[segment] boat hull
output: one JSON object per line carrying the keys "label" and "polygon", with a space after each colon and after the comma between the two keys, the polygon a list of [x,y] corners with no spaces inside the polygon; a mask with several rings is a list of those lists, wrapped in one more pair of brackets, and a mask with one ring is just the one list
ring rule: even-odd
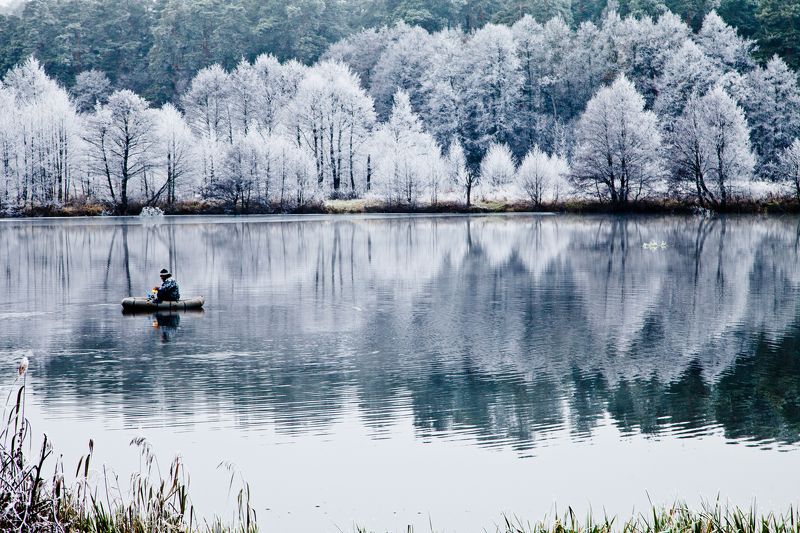
{"label": "boat hull", "polygon": [[196,309],[201,309],[204,304],[204,297],[197,297],[175,301],[166,301],[155,303],[144,297],[127,297],[122,300],[122,306],[124,310],[135,311],[159,311],[163,310],[170,311],[178,311]]}

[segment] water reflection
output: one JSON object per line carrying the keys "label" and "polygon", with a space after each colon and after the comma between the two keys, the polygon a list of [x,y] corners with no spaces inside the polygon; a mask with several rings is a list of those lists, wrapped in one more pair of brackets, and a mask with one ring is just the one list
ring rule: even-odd
{"label": "water reflection", "polygon": [[[62,416],[86,416],[80,406],[91,403],[98,418],[117,413],[130,425],[147,423],[155,414],[173,424],[206,419],[252,431],[268,425],[289,436],[324,431],[354,406],[376,439],[398,417],[411,415],[419,438],[469,438],[486,446],[510,446],[523,452],[564,438],[589,439],[606,418],[626,433],[687,438],[720,430],[731,440],[794,446],[800,439],[800,325],[798,311],[800,220],[796,218],[507,217],[452,217],[183,219],[145,226],[134,220],[9,222],[0,224],[0,277],[3,289],[1,350],[34,349],[34,375],[47,408]],[[153,271],[164,265],[177,275],[186,296],[205,295],[205,315],[154,315],[149,328],[118,313],[121,297],[144,292]],[[649,241],[668,242],[666,249],[642,248]]]}

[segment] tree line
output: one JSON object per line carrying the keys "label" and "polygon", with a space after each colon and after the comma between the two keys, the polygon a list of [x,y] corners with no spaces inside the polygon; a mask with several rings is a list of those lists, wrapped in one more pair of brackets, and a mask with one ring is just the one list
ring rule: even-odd
{"label": "tree line", "polygon": [[527,14],[511,25],[489,24],[471,32],[451,28],[434,32],[404,23],[360,31],[330,46],[313,66],[263,53],[251,61],[243,58],[230,70],[217,63],[199,70],[175,101],[158,106],[130,89],[117,89],[104,71],[83,70],[68,90],[52,77],[40,60],[30,57],[8,71],[0,87],[0,206],[9,211],[81,201],[108,203],[116,212],[127,213],[131,205],[173,204],[179,201],[211,200],[238,210],[293,209],[328,198],[376,198],[391,205],[450,202],[472,203],[475,199],[526,200],[536,205],[576,200],[602,201],[620,205],[643,199],[675,199],[717,209],[737,199],[800,193],[800,99],[795,72],[777,55],[762,65],[755,59],[755,45],[713,11],[705,16],[697,32],[671,12],[657,18],[625,16],[609,10],[597,24],[588,21],[573,29],[559,15],[542,23]]}

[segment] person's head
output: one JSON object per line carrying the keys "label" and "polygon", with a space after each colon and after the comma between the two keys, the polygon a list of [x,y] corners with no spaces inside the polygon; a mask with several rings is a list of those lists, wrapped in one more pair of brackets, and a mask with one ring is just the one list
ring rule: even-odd
{"label": "person's head", "polygon": [[171,277],[171,273],[165,268],[162,268],[160,272],[160,277],[162,280],[163,281]]}

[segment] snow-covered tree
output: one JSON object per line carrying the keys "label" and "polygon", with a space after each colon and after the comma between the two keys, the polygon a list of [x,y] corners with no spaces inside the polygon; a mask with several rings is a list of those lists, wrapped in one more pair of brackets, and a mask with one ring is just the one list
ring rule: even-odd
{"label": "snow-covered tree", "polygon": [[30,58],[8,72],[0,86],[1,122],[0,145],[1,164],[5,183],[3,189],[4,203],[22,207],[53,204],[68,201],[71,193],[76,188],[73,179],[78,148],[80,123],[75,108],[66,91],[47,75],[39,62]]}
{"label": "snow-covered tree", "polygon": [[784,181],[789,183],[793,189],[797,200],[800,201],[800,140],[796,139],[780,153],[778,161],[778,176]]}
{"label": "snow-covered tree", "polygon": [[[565,61],[565,70],[570,90],[568,99],[570,114],[570,118],[580,113],[597,90],[607,81],[615,78],[619,68],[614,57],[613,42],[615,38],[612,29],[604,32],[589,20],[580,24],[573,38],[573,43]],[[613,11],[610,15],[615,22],[619,20],[617,15]],[[613,29],[622,25],[608,22]]]}
{"label": "snow-covered tree", "polygon": [[177,191],[181,188],[191,187],[195,168],[193,156],[193,150],[195,139],[181,112],[171,104],[165,104],[155,115],[155,130],[154,149],[159,159],[159,163],[163,176],[163,185],[155,190],[150,200],[152,204],[163,196],[167,204],[173,204],[177,198]]}
{"label": "snow-covered tree", "polygon": [[424,164],[427,168],[428,182],[426,186],[429,196],[429,204],[436,205],[439,201],[440,195],[444,192],[450,189],[448,181],[448,167],[446,159],[442,154],[437,145],[437,150],[429,150]]}
{"label": "snow-covered tree", "polygon": [[430,168],[427,164],[431,155],[440,152],[436,142],[430,135],[424,132],[419,117],[412,111],[409,95],[400,89],[395,95],[391,114],[388,121],[378,129],[373,139],[371,152],[374,165],[374,182],[376,187],[390,203],[401,203],[412,205],[418,202],[430,180]]}
{"label": "snow-covered tree", "polygon": [[758,171],[762,176],[773,177],[777,159],[780,152],[791,144],[796,137],[800,136],[800,91],[798,87],[796,73],[790,70],[783,60],[775,56],[763,67],[758,66],[739,79],[739,83],[732,83],[731,92],[743,108],[750,128],[753,147],[758,157]]}
{"label": "snow-covered tree", "polygon": [[536,206],[540,206],[546,202],[558,202],[562,195],[568,192],[569,186],[567,179],[569,168],[568,162],[563,158],[557,155],[549,155],[535,145],[526,155],[517,169],[516,182],[521,192]]}
{"label": "snow-covered tree", "polygon": [[487,151],[481,162],[480,166],[481,182],[492,192],[496,192],[507,187],[513,181],[516,170],[512,154],[507,145],[498,143],[493,143]]}
{"label": "snow-covered tree", "polygon": [[316,196],[316,190],[314,176],[314,163],[308,151],[304,150],[291,140],[283,136],[274,135],[265,140],[269,154],[270,194],[271,202],[278,205],[283,209],[298,207],[306,204]]}
{"label": "snow-covered tree", "polygon": [[539,140],[543,127],[544,117],[548,115],[545,111],[546,104],[542,87],[542,80],[546,66],[543,63],[542,51],[544,43],[543,26],[529,15],[525,15],[512,26],[516,54],[518,58],[521,74],[520,103],[520,113],[517,124],[520,132],[517,136],[518,140],[528,146],[532,145]]}
{"label": "snow-covered tree", "polygon": [[412,108],[417,110],[422,108],[421,93],[421,86],[432,55],[431,42],[431,35],[423,29],[417,26],[411,27],[400,22],[393,32],[393,38],[387,45],[374,68],[370,81],[370,94],[374,97],[376,112],[384,120],[388,115],[392,107],[393,96],[399,89],[408,93],[412,103]]}
{"label": "snow-covered tree", "polygon": [[578,188],[597,195],[600,200],[607,200],[614,204],[625,204],[631,199],[638,199],[653,192],[663,176],[661,156],[661,139],[655,114],[644,110],[644,99],[626,77],[620,76],[611,86],[601,89],[590,101],[576,128],[576,146],[572,164],[572,176]]}
{"label": "snow-covered tree", "polygon": [[264,165],[265,159],[263,141],[257,133],[253,132],[246,134],[236,132],[232,142],[226,146],[219,170],[219,175],[207,192],[211,197],[220,201],[233,210],[249,211],[253,205],[265,200],[259,193],[263,186],[262,180],[268,175],[265,171]]}
{"label": "snow-covered tree", "polygon": [[658,91],[658,81],[671,54],[675,53],[689,37],[691,30],[678,16],[670,12],[664,12],[655,21],[648,17],[628,17],[611,25],[612,18],[606,17],[602,28],[605,40],[613,49],[612,54],[618,69],[625,73],[644,97],[650,107],[653,103]]}
{"label": "snow-covered tree", "polygon": [[665,64],[663,72],[657,83],[658,92],[653,107],[654,111],[664,118],[664,124],[668,130],[673,118],[679,116],[691,95],[695,93],[702,94],[714,86],[721,76],[721,72],[697,44],[687,39],[680,48],[670,55]]}
{"label": "snow-covered tree", "polygon": [[725,70],[746,71],[754,66],[752,55],[754,48],[754,41],[740,37],[735,29],[726,23],[713,9],[705,17],[701,28],[697,35],[696,39],[701,48],[715,64],[718,68]]}
{"label": "snow-covered tree", "polygon": [[315,162],[317,181],[320,187],[327,181],[332,194],[338,194],[346,188],[355,193],[357,187],[356,170],[361,158],[361,147],[367,139],[375,120],[372,99],[358,86],[358,79],[343,63],[323,62],[310,69],[298,88],[297,93],[289,104],[287,113],[291,121],[288,125],[300,144],[310,151]]}
{"label": "snow-covered tree", "polygon": [[719,85],[702,96],[692,95],[689,100],[681,117],[677,120],[670,139],[670,160],[674,167],[674,174],[696,197],[701,206],[724,207],[730,199],[733,188],[751,178],[754,164],[754,158],[750,148],[748,127],[743,111],[736,103]]}
{"label": "snow-covered tree", "polygon": [[75,82],[70,91],[73,97],[77,110],[82,113],[91,112],[97,103],[105,104],[112,91],[110,80],[104,72],[92,69],[87,71],[82,72],[76,76]]}
{"label": "snow-covered tree", "polygon": [[259,129],[271,134],[279,125],[282,120],[287,122],[287,117],[281,116],[286,110],[290,100],[295,96],[299,85],[308,68],[294,61],[290,61],[282,64],[273,56],[268,54],[262,54],[256,58],[251,69],[256,77],[256,84],[253,93],[255,106],[253,116]]}
{"label": "snow-covered tree", "polygon": [[107,185],[109,194],[117,212],[127,214],[129,204],[129,193],[131,181],[141,178],[150,170],[153,165],[151,149],[154,142],[154,123],[148,104],[143,98],[128,90],[113,92],[106,105],[98,105],[93,115],[89,118],[88,125],[84,133],[84,139],[88,145],[94,170],[100,175]]}
{"label": "snow-covered tree", "polygon": [[472,172],[467,163],[465,152],[462,144],[457,138],[453,138],[449,145],[446,157],[446,162],[449,178],[456,188],[465,194],[465,205],[470,208],[472,191],[480,182],[481,177],[479,173]]}
{"label": "snow-covered tree", "polygon": [[233,134],[230,75],[219,65],[215,64],[199,71],[192,80],[189,88],[182,99],[182,103],[187,121],[197,136],[231,143]]}
{"label": "snow-covered tree", "polygon": [[468,112],[466,98],[466,80],[464,52],[464,34],[459,30],[445,30],[434,35],[431,44],[433,52],[424,74],[422,85],[423,104],[420,113],[427,130],[443,146],[454,136],[462,136],[467,135]]}
{"label": "snow-covered tree", "polygon": [[476,32],[468,42],[466,56],[469,60],[466,78],[466,102],[468,107],[470,120],[470,137],[468,158],[477,161],[493,142],[508,143],[512,141],[517,123],[517,110],[521,92],[522,82],[519,59],[516,54],[513,33],[508,27],[489,24]]}
{"label": "snow-covered tree", "polygon": [[369,28],[353,34],[331,45],[322,56],[322,60],[328,60],[342,62],[350,66],[354,73],[359,76],[362,86],[369,87],[376,65],[387,46],[395,40],[394,35],[401,31],[404,25],[398,25],[391,28],[384,27],[379,29]]}

